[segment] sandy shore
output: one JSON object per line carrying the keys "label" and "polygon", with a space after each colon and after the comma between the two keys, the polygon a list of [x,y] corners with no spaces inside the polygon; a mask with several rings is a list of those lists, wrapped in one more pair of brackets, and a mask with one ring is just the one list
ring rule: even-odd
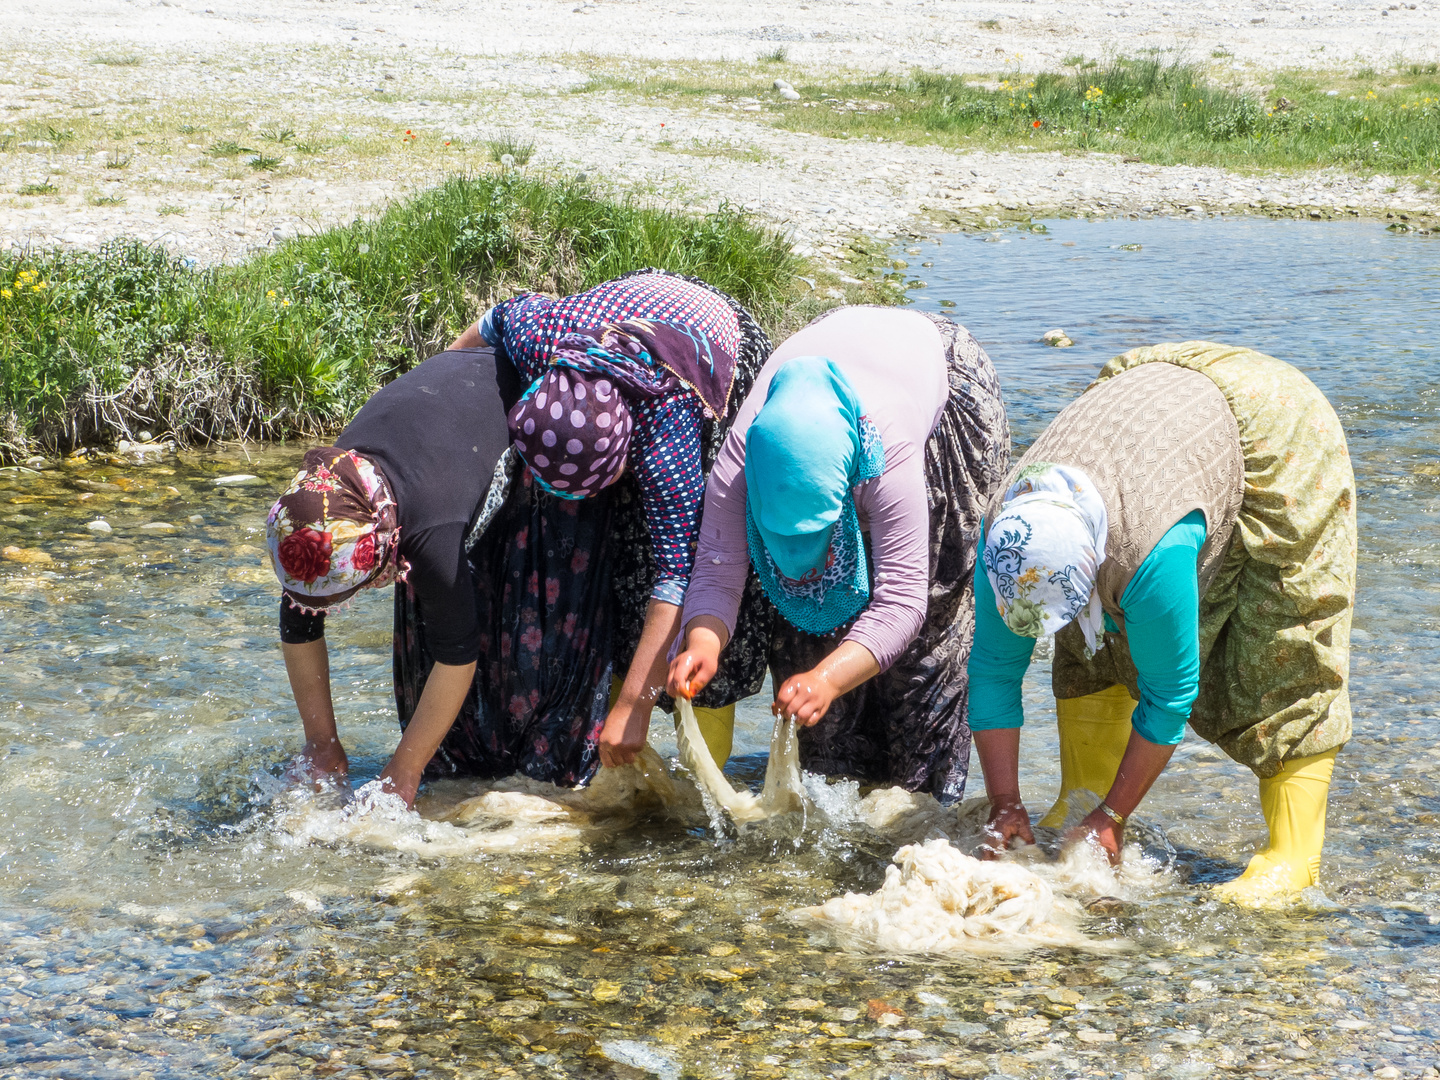
{"label": "sandy shore", "polygon": [[[1056,66],[1066,57],[1160,48],[1206,58],[1223,49],[1241,79],[1284,67],[1330,71],[1440,57],[1440,5],[1367,2],[982,2],[963,0],[784,0],[759,5],[728,0],[506,0],[406,3],[323,0],[24,0],[9,7],[0,34],[0,246],[94,246],[119,233],[157,241],[202,263],[231,258],[301,231],[343,221],[454,170],[490,168],[485,140],[511,132],[536,145],[531,171],[585,174],[608,186],[681,207],[740,204],[790,231],[800,252],[834,255],[844,237],[975,223],[992,214],[1288,212],[1309,216],[1431,212],[1436,198],[1388,177],[1240,175],[1213,168],[1150,166],[1102,154],[973,153],[786,133],[767,124],[755,99],[712,97],[661,105],[618,92],[571,94],[602,62],[610,71],[632,59],[749,61],[778,46],[804,70],[991,72],[1010,62],[1031,69]],[[278,168],[257,172],[241,157],[207,154],[226,133],[233,141],[276,156]],[[264,145],[260,132],[287,130],[294,137]]]}

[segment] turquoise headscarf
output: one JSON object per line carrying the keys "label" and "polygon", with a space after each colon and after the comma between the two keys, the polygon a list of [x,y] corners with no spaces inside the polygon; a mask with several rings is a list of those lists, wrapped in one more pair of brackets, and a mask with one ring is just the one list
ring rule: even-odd
{"label": "turquoise headscarf", "polygon": [[877,428],[864,414],[861,402],[841,370],[826,357],[808,356],[789,359],[774,375],[765,402],[746,434],[747,531],[752,560],[765,590],[791,623],[811,633],[827,633],[854,617],[869,600],[869,581],[862,537],[851,488],[884,472],[884,455]]}

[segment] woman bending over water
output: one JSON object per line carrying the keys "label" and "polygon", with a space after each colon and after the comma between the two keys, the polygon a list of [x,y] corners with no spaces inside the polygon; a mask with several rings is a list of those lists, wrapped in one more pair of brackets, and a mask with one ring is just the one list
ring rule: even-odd
{"label": "woman bending over water", "polygon": [[738,415],[708,485],[694,577],[684,607],[685,648],[670,666],[669,691],[686,694],[708,685],[730,640],[751,563],[780,614],[770,655],[778,710],[801,723],[801,762],[813,771],[897,784],[952,802],[963,796],[971,747],[966,715],[966,664],[973,627],[972,582],[982,511],[1003,480],[1008,462],[1009,432],[997,377],[987,356],[966,330],[945,318],[896,309],[849,307],[825,315],[780,345]]}
{"label": "woman bending over water", "polygon": [[433,357],[377,392],[331,446],[309,451],[294,482],[274,505],[267,519],[268,551],[284,591],[279,612],[285,666],[307,736],[301,759],[318,775],[345,778],[349,764],[336,730],[324,629],[327,610],[350,599],[359,589],[398,583],[398,593],[417,596],[431,614],[430,642],[435,664],[398,747],[381,776],[384,783],[412,804],[424,769],[467,698],[481,648],[481,629],[464,542],[506,443],[506,404],[519,396],[518,379],[487,349],[449,352]]}
{"label": "woman bending over water", "polygon": [[[528,293],[499,304],[455,342],[458,347],[489,341],[515,368],[527,392],[508,417],[515,450],[524,464],[500,513],[471,553],[484,647],[475,689],[431,767],[431,774],[525,775],[562,784],[582,784],[599,764],[626,764],[643,747],[692,569],[705,476],[737,407],[769,352],[769,341],[743,306],[704,283],[659,270],[639,271],[556,301]],[[729,754],[735,701],[760,689],[772,613],[754,581],[742,617],[744,645],[697,709],[708,745],[719,762]],[[396,676],[402,718],[420,706],[432,652],[424,597],[397,607]]]}
{"label": "woman bending over water", "polygon": [[1061,744],[1062,796],[1048,821],[1063,820],[1065,793],[1084,786],[1105,797],[1082,826],[1117,860],[1125,822],[1165,767],[1187,724],[1257,774],[1270,840],[1238,879],[1218,887],[1222,897],[1239,902],[1263,902],[1315,884],[1319,872],[1328,790],[1336,754],[1352,732],[1347,672],[1356,562],[1355,484],[1343,432],[1331,405],[1305,376],[1279,360],[1246,349],[1192,341],[1134,350],[1110,361],[1084,395],[1061,412],[1023,458],[988,512],[981,571],[976,573],[977,629],[970,660],[972,725],[992,805],[990,823],[995,843],[1033,839],[1017,781],[1022,680],[1038,635],[1056,632],[1052,675]]}

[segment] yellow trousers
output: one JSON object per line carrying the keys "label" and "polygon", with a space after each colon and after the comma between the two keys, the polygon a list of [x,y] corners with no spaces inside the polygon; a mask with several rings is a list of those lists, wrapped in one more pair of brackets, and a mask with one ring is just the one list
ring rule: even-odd
{"label": "yellow trousers", "polygon": [[[733,736],[735,704],[718,708],[695,707],[694,711],[702,736],[715,763],[722,768],[730,755],[733,745]],[[622,679],[612,677],[610,701],[612,709],[618,700],[622,685]]]}

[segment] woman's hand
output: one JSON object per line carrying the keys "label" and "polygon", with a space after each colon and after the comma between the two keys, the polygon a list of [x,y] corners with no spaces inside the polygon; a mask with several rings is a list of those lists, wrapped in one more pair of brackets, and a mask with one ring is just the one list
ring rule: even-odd
{"label": "woman's hand", "polygon": [[1098,808],[1085,817],[1080,824],[1066,833],[1063,839],[1065,845],[1080,842],[1094,842],[1104,851],[1111,866],[1118,866],[1123,845],[1124,825],[1116,822]]}
{"label": "woman's hand", "polygon": [[803,726],[812,726],[825,716],[835,699],[851,691],[880,672],[879,664],[868,648],[855,642],[843,641],[816,668],[787,679],[778,692],[772,712],[786,718],[792,718]]}
{"label": "woman's hand", "polygon": [[628,704],[623,700],[617,702],[608,715],[598,743],[601,762],[603,767],[615,767],[632,763],[646,743],[652,706],[648,703],[639,702]]}
{"label": "woman's hand", "polygon": [[296,760],[296,764],[301,772],[318,783],[325,780],[342,781],[348,777],[348,757],[338,737],[332,736],[328,738],[307,740]]}
{"label": "woman's hand", "polygon": [[786,719],[792,719],[802,726],[811,727],[824,717],[840,692],[818,668],[792,677],[783,684],[772,707],[772,713]]}
{"label": "woman's hand", "polygon": [[686,632],[685,647],[669,665],[666,689],[673,698],[690,700],[708,685],[716,674],[725,639],[714,628],[704,624],[715,620],[702,617],[693,622]]}
{"label": "woman's hand", "polygon": [[992,798],[992,808],[984,831],[985,839],[980,848],[980,859],[994,860],[1010,848],[1012,840],[1018,837],[1023,843],[1031,844],[1035,843],[1027,810],[1017,794],[1012,797]]}

